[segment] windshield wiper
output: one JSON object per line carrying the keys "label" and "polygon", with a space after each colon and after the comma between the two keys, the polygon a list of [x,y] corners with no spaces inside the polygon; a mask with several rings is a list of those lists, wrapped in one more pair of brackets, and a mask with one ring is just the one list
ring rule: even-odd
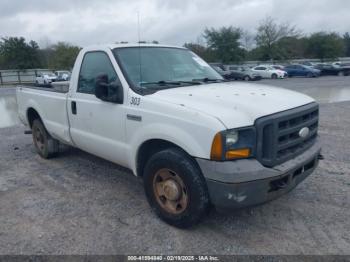
{"label": "windshield wiper", "polygon": [[159,87],[162,87],[167,86],[165,87],[172,86],[180,86],[184,84],[196,85],[200,85],[201,83],[198,81],[170,81],[160,80],[162,81],[152,82],[146,82],[140,83],[140,86],[151,85],[155,85]]}
{"label": "windshield wiper", "polygon": [[213,79],[209,78],[205,77],[207,78],[198,79],[194,79],[191,81],[197,81],[209,83],[207,82],[225,82],[225,80],[223,79]]}
{"label": "windshield wiper", "polygon": [[148,85],[157,85],[161,86],[172,85],[178,85],[182,84],[177,81],[168,81],[160,80],[162,81],[152,82],[144,82],[140,83],[141,86]]}

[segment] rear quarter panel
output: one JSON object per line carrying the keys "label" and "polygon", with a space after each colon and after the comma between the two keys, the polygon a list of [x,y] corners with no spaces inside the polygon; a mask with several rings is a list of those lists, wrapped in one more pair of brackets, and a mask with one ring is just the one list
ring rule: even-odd
{"label": "rear quarter panel", "polygon": [[66,102],[67,94],[65,93],[47,91],[43,90],[24,87],[19,86],[21,87],[17,87],[17,96],[18,110],[19,116],[22,121],[25,125],[28,125],[28,110],[31,108],[35,110],[39,115],[45,126],[50,135],[59,140],[65,143],[71,144],[71,140],[69,134],[69,127],[67,115]]}

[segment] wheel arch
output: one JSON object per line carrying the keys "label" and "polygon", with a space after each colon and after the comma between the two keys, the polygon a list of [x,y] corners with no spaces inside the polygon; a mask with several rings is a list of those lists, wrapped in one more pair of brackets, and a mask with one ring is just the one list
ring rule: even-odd
{"label": "wheel arch", "polygon": [[[163,139],[150,139],[145,141],[138,147],[138,149],[136,155],[136,175],[142,177],[144,168],[147,162],[150,158],[153,155],[158,152],[168,148],[175,148],[179,149],[185,153],[185,154],[191,158],[193,158],[187,151],[180,146],[176,144],[173,142]],[[193,162],[197,163],[196,161]]]}
{"label": "wheel arch", "polygon": [[42,122],[43,122],[41,117],[37,110],[35,108],[31,107],[30,106],[27,110],[26,115],[29,126],[31,129],[34,120],[37,119],[38,119]]}

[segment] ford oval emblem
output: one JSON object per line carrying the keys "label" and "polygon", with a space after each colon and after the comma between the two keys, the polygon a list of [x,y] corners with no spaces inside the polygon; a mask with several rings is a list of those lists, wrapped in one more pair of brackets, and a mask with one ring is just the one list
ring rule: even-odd
{"label": "ford oval emblem", "polygon": [[307,127],[303,127],[301,130],[300,128],[299,135],[301,138],[305,138],[309,135],[310,131],[311,130]]}

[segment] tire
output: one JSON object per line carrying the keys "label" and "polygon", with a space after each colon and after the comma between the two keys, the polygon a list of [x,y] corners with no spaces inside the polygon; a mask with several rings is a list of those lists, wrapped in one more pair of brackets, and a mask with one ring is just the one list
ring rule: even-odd
{"label": "tire", "polygon": [[310,78],[314,77],[313,76],[313,74],[311,73],[307,73],[307,77]]}
{"label": "tire", "polygon": [[340,76],[345,76],[345,75],[344,71],[339,71],[337,75]]}
{"label": "tire", "polygon": [[244,76],[243,80],[246,81],[250,81],[252,79],[247,75],[245,76]]}
{"label": "tire", "polygon": [[277,79],[277,74],[272,74],[271,77],[273,79]]}
{"label": "tire", "polygon": [[162,220],[171,225],[180,228],[187,228],[195,225],[208,213],[210,204],[209,195],[206,182],[199,168],[193,159],[180,149],[176,148],[169,148],[154,154],[147,163],[144,170],[143,175],[145,194],[150,205],[154,211]]}
{"label": "tire", "polygon": [[59,143],[57,139],[52,138],[45,128],[41,120],[37,119],[33,120],[32,129],[33,142],[38,154],[43,158],[46,159],[52,158],[52,157],[56,156],[59,150]]}

